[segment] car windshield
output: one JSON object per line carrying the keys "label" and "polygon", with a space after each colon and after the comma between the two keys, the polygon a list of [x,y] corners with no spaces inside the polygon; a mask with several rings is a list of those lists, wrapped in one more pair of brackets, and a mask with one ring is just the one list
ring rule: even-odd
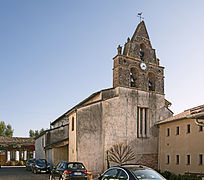
{"label": "car windshield", "polygon": [[136,176],[139,180],[165,180],[162,176],[157,173],[157,172],[150,169],[132,169],[132,171]]}
{"label": "car windshield", "polygon": [[86,168],[82,165],[84,164],[78,163],[70,163],[69,165],[68,163],[68,168],[73,169],[84,169]]}
{"label": "car windshield", "polygon": [[37,162],[36,163],[42,164],[46,164],[46,160],[44,159],[39,159],[35,161]]}

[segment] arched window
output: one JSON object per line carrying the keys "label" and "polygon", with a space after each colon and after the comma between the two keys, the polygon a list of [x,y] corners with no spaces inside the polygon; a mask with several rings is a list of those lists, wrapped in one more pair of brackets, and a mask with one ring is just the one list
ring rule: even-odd
{"label": "arched window", "polygon": [[130,87],[138,87],[138,72],[136,68],[131,68],[130,71]]}
{"label": "arched window", "polygon": [[145,48],[144,44],[140,44],[140,48],[139,50],[140,56],[140,58],[143,62],[144,58],[144,50]]}
{"label": "arched window", "polygon": [[155,76],[151,71],[148,75],[148,87],[149,91],[155,91]]}

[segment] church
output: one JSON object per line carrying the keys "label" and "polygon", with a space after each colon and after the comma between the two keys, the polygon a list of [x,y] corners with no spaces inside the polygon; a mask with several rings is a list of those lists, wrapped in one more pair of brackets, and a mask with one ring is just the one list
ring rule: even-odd
{"label": "church", "polygon": [[173,114],[169,107],[171,103],[165,99],[164,88],[164,67],[160,66],[160,62],[156,55],[155,49],[153,49],[150,40],[144,21],[140,21],[131,39],[127,37],[127,42],[125,42],[124,47],[118,46],[118,53],[113,59],[113,87],[109,89],[104,89],[91,95],[68,111],[51,123],[53,129],[68,121],[68,149],[67,161],[78,161],[83,162],[87,169],[93,173],[93,175],[101,173],[107,168],[106,153],[114,144],[123,143],[131,147],[135,154],[135,159],[130,163],[139,163],[158,169],[158,148],[159,130],[156,123],[172,116]]}

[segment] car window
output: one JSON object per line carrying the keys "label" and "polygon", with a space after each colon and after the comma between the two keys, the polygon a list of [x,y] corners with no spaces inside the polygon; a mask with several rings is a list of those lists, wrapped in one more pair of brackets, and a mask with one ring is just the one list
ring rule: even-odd
{"label": "car window", "polygon": [[125,173],[125,171],[120,169],[119,171],[118,169],[118,176],[117,174],[118,179],[128,179],[127,173]]}
{"label": "car window", "polygon": [[66,168],[66,164],[64,163],[62,163],[62,169],[65,169]]}
{"label": "car window", "polygon": [[69,169],[84,169],[86,168],[82,165],[84,164],[78,163],[69,163],[68,166]]}
{"label": "car window", "polygon": [[56,168],[60,168],[61,164],[61,162],[57,164]]}
{"label": "car window", "polygon": [[134,170],[133,172],[139,180],[147,180],[145,179],[152,180],[163,180],[165,179],[161,176],[155,171],[150,169],[145,169],[141,170],[137,169],[139,170]]}
{"label": "car window", "polygon": [[116,179],[116,176],[118,172],[118,169],[114,168],[115,169],[111,169],[105,172],[102,176],[101,180],[114,179]]}

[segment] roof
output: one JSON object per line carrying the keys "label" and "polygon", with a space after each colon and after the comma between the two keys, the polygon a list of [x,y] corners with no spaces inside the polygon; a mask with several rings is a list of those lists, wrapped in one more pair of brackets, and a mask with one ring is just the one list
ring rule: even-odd
{"label": "roof", "polygon": [[35,144],[35,140],[32,138],[15,137],[0,137],[0,144],[2,145],[7,144],[12,145],[16,144],[14,145],[33,145]]}
{"label": "roof", "polygon": [[93,98],[95,96],[101,93],[101,92],[114,89],[115,88],[107,88],[109,89],[104,89],[99,91],[92,94],[82,101],[72,108],[70,109],[55,120],[54,121],[50,123],[50,125],[54,125],[55,123],[59,121],[68,114],[76,109],[80,107],[89,100]]}
{"label": "roof", "polygon": [[157,123],[158,125],[171,122],[185,119],[204,119],[204,105],[201,105],[190,109],[188,109],[183,112],[169,118],[164,120]]}

